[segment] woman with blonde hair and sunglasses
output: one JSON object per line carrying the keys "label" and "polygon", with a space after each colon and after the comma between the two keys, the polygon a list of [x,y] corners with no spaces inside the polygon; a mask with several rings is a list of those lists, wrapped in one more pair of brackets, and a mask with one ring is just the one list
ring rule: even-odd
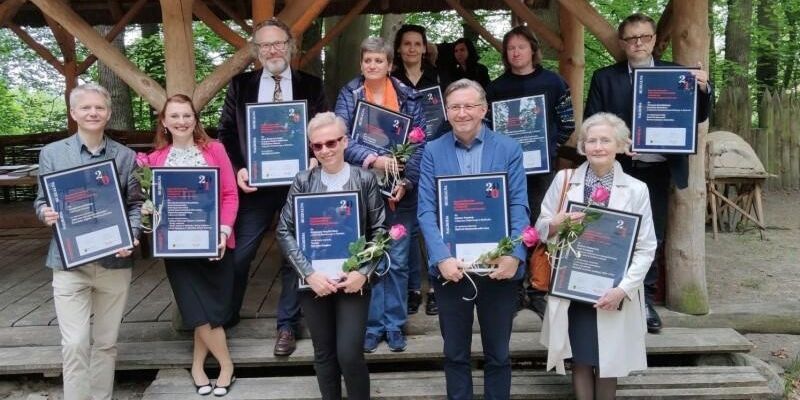
{"label": "woman with blonde hair and sunglasses", "polygon": [[305,279],[311,290],[300,291],[299,298],[310,333],[314,349],[314,365],[321,395],[323,400],[337,400],[342,398],[341,380],[343,376],[347,390],[348,400],[368,400],[370,396],[369,374],[362,350],[371,294],[367,279],[374,269],[374,265],[366,265],[357,270],[342,274],[341,280],[331,280],[324,274],[314,270],[310,260],[305,257],[298,245],[293,209],[295,196],[299,194],[350,191],[359,191],[359,220],[367,241],[372,241],[380,234],[385,233],[384,223],[385,215],[383,199],[379,189],[376,176],[371,172],[345,162],[344,153],[348,140],[344,121],[331,112],[323,112],[310,119],[307,130],[309,145],[320,166],[296,174],[281,213],[277,229],[277,238],[285,256],[301,278]]}

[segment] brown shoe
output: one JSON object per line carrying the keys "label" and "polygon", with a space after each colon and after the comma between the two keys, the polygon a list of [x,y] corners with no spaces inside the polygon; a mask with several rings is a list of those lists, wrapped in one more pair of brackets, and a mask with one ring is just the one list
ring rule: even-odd
{"label": "brown shoe", "polygon": [[295,336],[293,332],[289,330],[278,330],[278,336],[275,343],[274,350],[274,356],[289,356],[295,351],[296,347],[296,341]]}

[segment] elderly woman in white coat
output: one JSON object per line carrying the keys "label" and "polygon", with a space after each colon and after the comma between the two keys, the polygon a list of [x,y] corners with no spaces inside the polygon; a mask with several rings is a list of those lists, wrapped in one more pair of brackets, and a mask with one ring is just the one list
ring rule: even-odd
{"label": "elderly woman in white coat", "polygon": [[[643,293],[643,280],[654,257],[656,246],[648,189],[644,183],[624,173],[619,163],[615,161],[616,154],[627,151],[630,133],[624,122],[613,114],[599,112],[584,121],[578,136],[578,151],[588,158],[578,169],[560,171],[549,188],[541,207],[541,213],[536,223],[536,228],[542,238],[554,239],[559,225],[567,218],[580,220],[584,213],[566,213],[559,202],[566,175],[573,171],[567,183],[567,200],[587,202],[590,195],[600,184],[610,191],[607,208],[639,214],[642,218],[631,264],[620,284],[604,293],[594,306],[549,295],[540,342],[548,348],[547,369],[556,368],[558,373],[564,374],[564,360],[572,358],[573,386],[577,399],[614,399],[616,393],[617,377],[626,376],[632,371],[647,369],[645,344],[646,326]],[[623,300],[626,304],[619,310],[619,305]]]}

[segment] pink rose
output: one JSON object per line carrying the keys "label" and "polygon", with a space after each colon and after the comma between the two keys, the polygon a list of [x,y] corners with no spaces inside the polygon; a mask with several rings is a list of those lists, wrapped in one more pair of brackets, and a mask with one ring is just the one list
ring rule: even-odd
{"label": "pink rose", "polygon": [[407,232],[405,227],[401,224],[397,224],[393,226],[392,226],[389,232],[389,235],[392,240],[398,240],[406,236]]}
{"label": "pink rose", "polygon": [[526,247],[532,247],[536,245],[539,241],[539,236],[537,231],[531,226],[527,226],[522,232],[521,237],[522,237],[522,241]]}
{"label": "pink rose", "polygon": [[138,167],[143,168],[149,166],[149,159],[147,155],[147,154],[141,152],[137,152],[135,160]]}
{"label": "pink rose", "polygon": [[424,131],[419,127],[415,127],[409,134],[409,141],[410,143],[415,144],[422,143],[425,139],[426,136]]}
{"label": "pink rose", "polygon": [[597,186],[594,190],[590,197],[591,201],[595,203],[601,204],[605,204],[608,200],[610,196],[610,191],[602,186]]}

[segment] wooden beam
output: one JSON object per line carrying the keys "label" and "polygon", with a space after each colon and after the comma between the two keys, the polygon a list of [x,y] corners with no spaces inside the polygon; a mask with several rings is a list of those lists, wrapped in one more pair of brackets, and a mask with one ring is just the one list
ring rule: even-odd
{"label": "wooden beam", "polygon": [[324,47],[343,32],[363,10],[368,5],[371,0],[360,0],[344,17],[340,19],[330,31],[326,33],[325,37],[312,46],[303,56],[299,63],[299,68],[303,67],[310,61],[317,57]]}
{"label": "wooden beam", "polygon": [[[707,197],[705,180],[706,136],[709,124],[705,122],[698,126],[697,154],[689,157],[689,186],[682,190],[677,190],[671,195],[665,245],[667,302],[668,307],[676,311],[691,314],[706,314],[709,310],[709,303],[705,269],[705,225]],[[700,62],[707,70],[709,53],[708,0],[673,0],[673,60],[681,65],[695,66]]]}
{"label": "wooden beam", "polygon": [[624,50],[620,46],[616,30],[587,0],[559,0],[560,4],[577,18],[592,34],[596,36],[612,56],[618,61],[625,60]]}
{"label": "wooden beam", "polygon": [[[147,2],[147,0],[137,0],[137,2],[119,19],[111,30],[106,34],[105,38],[108,43],[112,42],[119,34],[123,32],[126,26],[136,17]],[[97,58],[94,54],[91,54],[78,65],[78,74],[83,74],[87,69],[93,65]]]}
{"label": "wooden beam", "polygon": [[196,109],[202,109],[235,75],[239,73],[253,61],[252,53],[249,48],[246,46],[237,51],[234,55],[220,65],[209,75],[201,82],[197,86],[192,97]]}
{"label": "wooden beam", "polygon": [[487,30],[482,26],[471,12],[463,7],[458,0],[446,0],[447,4],[458,13],[471,29],[475,31],[497,50],[498,52],[502,53],[502,42],[496,38]]}
{"label": "wooden beam", "polygon": [[29,0],[37,6],[42,12],[55,20],[79,40],[133,89],[144,98],[155,108],[160,108],[166,98],[166,93],[157,82],[142,72],[129,60],[125,57],[61,0]]}
{"label": "wooden beam", "polygon": [[64,66],[47,48],[40,44],[25,31],[20,27],[12,22],[8,21],[5,25],[13,32],[27,45],[33,50],[45,61],[56,69],[60,74],[64,75]]}
{"label": "wooden beam", "polygon": [[221,38],[233,46],[237,49],[241,49],[242,47],[247,45],[247,41],[237,33],[231,29],[221,20],[213,12],[203,1],[195,0],[193,7],[193,13]]}
{"label": "wooden beam", "polygon": [[21,7],[28,0],[7,0],[0,5],[0,26],[3,26],[15,16],[18,11]]}
{"label": "wooden beam", "polygon": [[662,54],[664,53],[672,38],[673,19],[672,16],[673,13],[672,0],[670,1],[665,8],[657,24],[656,33],[657,40],[654,46],[653,55],[656,59],[660,59]]}
{"label": "wooden beam", "polygon": [[545,43],[558,52],[563,51],[564,46],[560,37],[549,29],[546,26],[541,19],[536,16],[526,5],[526,4],[517,0],[504,0],[504,1],[514,13],[527,22],[527,27],[539,37]]}
{"label": "wooden beam", "polygon": [[75,38],[70,34],[59,24],[51,18],[45,15],[44,18],[52,33],[62,53],[64,64],[75,60]]}
{"label": "wooden beam", "polygon": [[192,97],[195,87],[195,71],[194,48],[192,26],[192,13],[194,0],[160,0],[161,6],[164,37],[165,64],[167,95],[182,94]]}
{"label": "wooden beam", "polygon": [[[261,22],[268,20],[274,16],[275,0],[258,0],[256,1],[252,1],[252,14],[253,26],[254,26]],[[287,3],[286,8],[290,7]]]}
{"label": "wooden beam", "polygon": [[[570,89],[575,122],[575,126],[579,127],[581,123],[583,112],[584,75],[585,67],[584,34],[584,28],[577,18],[562,6],[559,4],[559,24],[564,46],[564,50],[559,53],[559,70],[560,74],[566,81]],[[576,135],[573,133],[568,144],[575,146]]]}
{"label": "wooden beam", "polygon": [[228,17],[243,29],[246,33],[252,34],[252,26],[247,23],[242,17],[225,2],[220,0],[212,0],[215,6],[225,13]]}
{"label": "wooden beam", "polygon": [[[290,24],[293,37],[299,37],[310,27],[314,20],[318,17],[328,4],[330,0],[313,0],[310,6],[304,9],[300,16]],[[291,4],[299,4],[299,2]]]}

